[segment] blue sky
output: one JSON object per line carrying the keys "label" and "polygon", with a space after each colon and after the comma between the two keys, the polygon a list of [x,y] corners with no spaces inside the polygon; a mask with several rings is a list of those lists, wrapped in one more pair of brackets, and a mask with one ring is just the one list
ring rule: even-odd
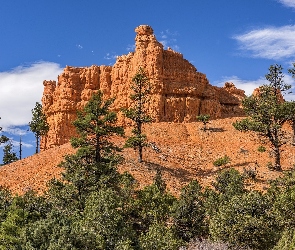
{"label": "blue sky", "polygon": [[[106,1],[92,0],[79,1],[75,0],[32,0],[28,1],[18,0],[2,0],[0,6],[0,85],[1,89],[0,108],[0,124],[5,132],[14,141],[16,153],[18,149],[19,134],[24,138],[23,157],[34,153],[34,138],[26,126],[31,118],[31,110],[37,101],[40,103],[43,89],[42,80],[55,80],[66,65],[74,66],[113,65],[117,55],[126,54],[134,49],[135,27],[144,24],[151,25],[157,38],[165,45],[179,52],[201,72],[206,74],[211,84],[221,86],[227,81],[231,81],[250,94],[254,88],[265,83],[264,77],[270,65],[276,63],[280,64],[287,70],[295,60],[295,0],[186,0],[180,1],[146,0],[110,0]],[[286,73],[285,81],[294,84],[294,80]],[[0,149],[0,163],[2,158],[2,149]],[[288,99],[295,99],[291,95]]]}

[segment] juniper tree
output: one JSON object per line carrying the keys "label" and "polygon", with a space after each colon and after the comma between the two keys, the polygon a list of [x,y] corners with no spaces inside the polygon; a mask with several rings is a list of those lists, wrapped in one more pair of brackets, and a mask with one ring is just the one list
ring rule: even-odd
{"label": "juniper tree", "polygon": [[266,78],[269,82],[269,84],[261,86],[257,95],[251,95],[250,97],[246,97],[242,102],[243,108],[248,117],[240,121],[236,121],[233,125],[238,131],[252,131],[257,132],[260,137],[265,138],[269,141],[274,152],[275,159],[274,170],[281,170],[280,156],[280,148],[285,142],[284,138],[285,136],[282,126],[285,122],[289,121],[295,111],[295,105],[292,105],[288,102],[284,102],[282,95],[292,87],[285,83],[283,79],[282,67],[278,65],[270,65],[269,72],[266,76]]}
{"label": "juniper tree", "polygon": [[47,134],[49,130],[49,125],[47,122],[46,116],[43,111],[42,109],[42,105],[38,102],[37,101],[33,110],[32,108],[32,120],[29,124],[30,130],[35,134],[36,142],[36,151],[34,152],[38,153],[39,151],[39,143],[41,136],[43,136]]}
{"label": "juniper tree", "polygon": [[123,111],[126,117],[130,119],[134,122],[134,127],[132,131],[132,135],[128,138],[125,144],[125,147],[129,147],[133,148],[138,151],[138,162],[142,162],[143,155],[143,148],[147,146],[147,139],[145,134],[143,134],[142,128],[145,123],[149,123],[152,120],[148,113],[146,109],[146,104],[149,99],[149,95],[151,91],[151,88],[149,80],[143,68],[140,67],[132,79],[131,90],[134,92],[130,95],[130,99],[134,102],[133,103],[130,108]]}

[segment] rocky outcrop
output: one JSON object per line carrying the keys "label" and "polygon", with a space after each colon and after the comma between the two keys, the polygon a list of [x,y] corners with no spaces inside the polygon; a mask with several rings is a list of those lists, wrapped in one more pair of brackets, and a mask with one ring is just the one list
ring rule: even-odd
{"label": "rocky outcrop", "polygon": [[[116,63],[112,66],[71,67],[67,66],[58,78],[58,82],[52,81],[44,81],[44,91],[42,99],[43,107],[50,125],[50,130],[47,136],[41,139],[41,150],[66,143],[76,133],[71,123],[76,117],[76,112],[84,106],[94,92],[101,89],[104,94],[104,98],[115,97],[113,109],[118,111],[122,108],[130,106],[131,102],[129,97],[131,92],[130,88],[131,80],[140,66],[144,68],[152,86],[152,91],[148,105],[149,112],[155,122],[191,122],[196,120],[196,116],[200,114],[209,114],[213,118],[241,115],[240,101],[245,95],[243,91],[238,89],[231,83],[226,83],[224,87],[220,88],[210,85],[205,74],[201,73],[179,53],[169,48],[167,50],[157,41],[152,28],[147,25],[142,25],[136,28],[135,51],[128,54],[117,57]],[[124,117],[119,114],[119,122],[124,123]]]}

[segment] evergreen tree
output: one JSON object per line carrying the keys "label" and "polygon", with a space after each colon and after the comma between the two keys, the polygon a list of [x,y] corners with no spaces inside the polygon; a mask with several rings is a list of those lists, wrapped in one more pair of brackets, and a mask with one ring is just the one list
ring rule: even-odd
{"label": "evergreen tree", "polygon": [[3,165],[9,164],[13,162],[18,160],[18,159],[15,152],[13,152],[13,146],[11,141],[9,140],[7,144],[4,146],[3,151]]}
{"label": "evergreen tree", "polygon": [[103,101],[103,94],[99,91],[93,95],[82,111],[78,112],[78,117],[73,123],[80,137],[74,138],[71,141],[72,146],[78,149],[75,155],[66,156],[64,161],[59,165],[65,170],[62,175],[62,180],[55,180],[51,182],[51,191],[56,202],[58,202],[60,207],[64,207],[70,214],[74,209],[78,209],[81,213],[84,210],[87,197],[94,191],[104,187],[118,186],[119,176],[116,166],[120,158],[116,153],[119,149],[110,140],[110,135],[123,135],[124,131],[122,127],[114,125],[117,119],[116,113],[110,111],[110,106],[113,102],[113,99]]}
{"label": "evergreen tree", "polygon": [[282,101],[282,94],[291,88],[291,86],[285,83],[283,79],[282,67],[278,65],[273,65],[269,67],[269,72],[266,76],[266,78],[270,83],[259,88],[259,94],[248,97],[243,100],[242,104],[245,112],[249,117],[237,122],[233,123],[233,125],[237,130],[244,131],[253,131],[258,133],[262,137],[268,139],[271,144],[275,157],[274,170],[281,170],[281,166],[280,157],[281,159],[280,150],[281,146],[285,143],[285,135],[282,129],[282,125],[292,117],[295,111],[295,105],[289,105],[291,103]]}
{"label": "evergreen tree", "polygon": [[171,217],[173,203],[176,201],[176,198],[166,191],[166,185],[162,178],[161,172],[158,169],[154,179],[154,181],[152,185],[147,186],[143,189],[138,191],[135,202],[135,209],[134,213],[136,214],[138,229],[138,231],[146,232],[152,224],[163,223],[165,224]]}
{"label": "evergreen tree", "polygon": [[143,68],[140,67],[135,75],[132,79],[132,83],[131,88],[133,92],[130,96],[130,98],[133,102],[132,106],[128,109],[124,110],[123,111],[126,117],[130,119],[134,122],[134,128],[132,131],[132,136],[129,137],[126,142],[125,147],[129,147],[133,148],[138,151],[138,162],[142,162],[143,156],[142,157],[143,152],[143,148],[147,146],[146,139],[147,141],[146,135],[142,131],[142,126],[146,123],[151,122],[151,117],[147,114],[146,107],[146,103],[148,102],[148,98],[151,91],[151,88],[149,80]]}
{"label": "evergreen tree", "polygon": [[[0,145],[3,143],[7,142],[9,139],[9,138],[3,135],[1,135],[0,138]],[[0,127],[0,133],[2,131],[2,127]],[[1,120],[1,116],[0,118]]]}
{"label": "evergreen tree", "polygon": [[219,241],[226,242],[235,247],[243,247],[253,249],[259,249],[263,250],[270,249],[274,246],[277,241],[279,236],[274,216],[270,213],[272,205],[268,197],[256,191],[252,191],[241,195],[236,195],[232,197],[226,202],[219,203],[216,214],[215,212],[210,219],[209,228],[210,235],[214,241]]}
{"label": "evergreen tree", "polygon": [[203,195],[201,191],[201,187],[197,181],[192,181],[182,189],[181,194],[179,198],[175,203],[173,207],[173,213],[174,227],[177,234],[181,238],[188,243],[192,239],[206,235],[207,231],[207,227],[205,221],[205,209],[203,199]]}
{"label": "evergreen tree", "polygon": [[114,99],[109,99],[103,102],[103,95],[101,91],[96,92],[90,100],[86,105],[83,110],[78,112],[77,119],[73,123],[80,137],[72,138],[71,143],[74,148],[80,148],[80,151],[87,150],[95,155],[94,161],[98,163],[108,160],[109,162],[114,155],[114,151],[119,151],[119,148],[114,145],[110,140],[110,136],[114,135],[118,135],[122,136],[124,133],[123,127],[115,125],[117,120],[117,116],[115,112],[110,112],[110,107],[114,101]]}
{"label": "evergreen tree", "polygon": [[39,143],[41,136],[43,136],[47,134],[49,130],[49,125],[47,122],[45,114],[43,113],[42,106],[40,103],[36,102],[34,109],[32,109],[32,120],[29,124],[30,130],[35,134],[36,142],[36,153],[40,152],[39,151]]}

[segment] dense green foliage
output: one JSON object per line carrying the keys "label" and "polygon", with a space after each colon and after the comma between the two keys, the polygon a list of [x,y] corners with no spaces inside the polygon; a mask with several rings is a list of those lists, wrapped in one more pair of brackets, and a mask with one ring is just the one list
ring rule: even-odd
{"label": "dense green foliage", "polygon": [[282,67],[278,65],[271,65],[269,69],[269,73],[265,76],[269,83],[268,85],[264,85],[259,88],[259,93],[246,98],[242,101],[243,108],[245,112],[249,117],[237,122],[233,123],[233,126],[240,131],[253,131],[270,142],[274,153],[275,159],[274,170],[281,170],[281,155],[280,148],[285,142],[285,133],[282,129],[283,124],[289,121],[295,121],[295,102],[285,102],[282,100],[284,92],[290,89],[292,87],[285,83],[283,79]]}
{"label": "dense green foliage", "polygon": [[35,134],[36,142],[36,153],[40,152],[39,151],[39,143],[41,136],[45,135],[48,133],[49,129],[49,125],[47,122],[46,116],[45,115],[42,109],[42,105],[38,102],[37,101],[33,110],[32,108],[32,120],[29,124],[30,130]]}
{"label": "dense green foliage", "polygon": [[13,150],[13,146],[11,141],[10,142],[9,140],[3,148],[3,165],[5,165],[13,162],[18,160],[18,157],[17,157],[15,152]]}
{"label": "dense green foliage", "polygon": [[268,191],[264,194],[256,191],[247,191],[244,186],[243,177],[237,170],[227,169],[219,173],[213,185],[214,189],[203,189],[196,180],[191,182],[183,188],[181,195],[177,198],[171,195],[167,190],[160,171],[156,173],[153,184],[137,190],[135,181],[129,173],[117,174],[117,178],[103,185],[94,185],[94,189],[89,189],[84,193],[83,206],[78,201],[77,187],[73,184],[61,181],[52,182],[48,193],[40,197],[30,190],[24,196],[14,196],[4,187],[0,187],[0,249],[129,249],[178,249],[195,239],[211,239],[212,241],[223,242],[238,249],[293,249],[295,242],[295,224],[293,218],[295,211],[295,171],[287,172],[285,176],[274,181]]}
{"label": "dense green foliage", "polygon": [[124,109],[123,111],[126,117],[130,119],[134,122],[134,127],[132,131],[132,135],[128,138],[126,142],[125,147],[129,147],[133,148],[138,151],[138,161],[142,163],[143,157],[143,148],[147,146],[147,140],[146,136],[142,131],[142,126],[146,123],[151,122],[151,117],[147,114],[146,106],[149,100],[149,95],[151,91],[151,88],[149,80],[143,68],[140,67],[132,79],[131,91],[132,89],[133,93],[129,96],[133,103],[129,109]]}

